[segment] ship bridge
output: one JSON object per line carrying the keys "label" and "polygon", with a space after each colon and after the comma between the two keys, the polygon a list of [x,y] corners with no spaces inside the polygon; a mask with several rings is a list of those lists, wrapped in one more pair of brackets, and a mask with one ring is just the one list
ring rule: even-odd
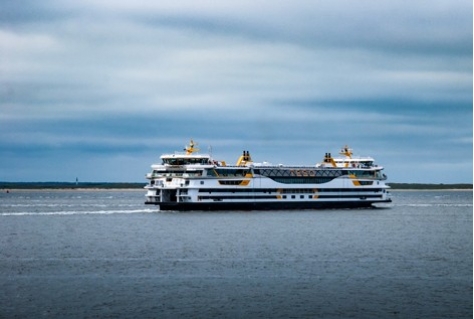
{"label": "ship bridge", "polygon": [[162,164],[163,165],[181,166],[186,165],[204,165],[211,164],[211,160],[209,155],[203,155],[195,154],[191,155],[183,154],[172,154],[170,155],[165,155],[161,156]]}

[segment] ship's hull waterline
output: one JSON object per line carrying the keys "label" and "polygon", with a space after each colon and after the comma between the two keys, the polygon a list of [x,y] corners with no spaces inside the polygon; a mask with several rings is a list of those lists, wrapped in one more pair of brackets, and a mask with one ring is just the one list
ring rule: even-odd
{"label": "ship's hull waterline", "polygon": [[147,204],[158,205],[160,210],[167,211],[251,211],[256,210],[260,211],[269,210],[302,210],[325,209],[337,209],[372,208],[377,208],[372,204],[392,202],[391,200],[379,201],[375,202],[371,201],[360,201],[345,201],[309,202],[283,202],[279,201],[273,202],[226,202],[204,203],[189,203],[167,202],[155,203],[157,202],[144,202]]}

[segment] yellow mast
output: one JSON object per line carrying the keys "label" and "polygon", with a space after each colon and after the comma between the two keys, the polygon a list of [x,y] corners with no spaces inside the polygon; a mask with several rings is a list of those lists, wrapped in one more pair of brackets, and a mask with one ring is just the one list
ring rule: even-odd
{"label": "yellow mast", "polygon": [[195,148],[197,145],[198,144],[194,142],[193,139],[191,139],[189,145],[185,147],[186,155],[190,155],[195,152],[197,152],[200,150],[197,148]]}
{"label": "yellow mast", "polygon": [[331,153],[326,153],[323,161],[325,162],[323,163],[332,163],[330,164],[334,167],[337,167],[337,165],[332,156],[331,157]]}
{"label": "yellow mast", "polygon": [[348,156],[346,157],[352,158],[352,154],[353,154],[351,149],[346,145],[342,150],[341,148],[340,154],[343,155]]}
{"label": "yellow mast", "polygon": [[236,166],[245,166],[249,163],[251,163],[253,162],[250,155],[249,151],[243,151],[243,153],[239,158],[237,161]]}

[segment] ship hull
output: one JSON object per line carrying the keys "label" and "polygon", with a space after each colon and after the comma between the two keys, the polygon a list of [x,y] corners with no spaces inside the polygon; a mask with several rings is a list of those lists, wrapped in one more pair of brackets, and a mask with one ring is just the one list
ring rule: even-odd
{"label": "ship hull", "polygon": [[293,210],[298,209],[302,210],[311,209],[330,209],[353,208],[367,208],[374,207],[373,204],[391,202],[391,198],[386,200],[372,201],[359,200],[357,201],[329,201],[297,202],[298,201],[288,202],[277,201],[273,202],[269,201],[263,202],[187,202],[183,203],[177,202],[145,202],[145,204],[154,205],[158,205],[161,211],[236,211],[265,210]]}

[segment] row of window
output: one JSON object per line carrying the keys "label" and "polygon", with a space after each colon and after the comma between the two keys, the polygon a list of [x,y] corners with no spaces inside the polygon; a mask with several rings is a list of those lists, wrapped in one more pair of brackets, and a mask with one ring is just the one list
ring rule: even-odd
{"label": "row of window", "polygon": [[246,176],[249,172],[250,174],[250,170],[246,168],[244,169],[222,169],[217,168],[213,169],[209,169],[207,170],[207,174],[208,176],[221,177],[241,177]]}
{"label": "row of window", "polygon": [[357,177],[360,178],[374,178],[376,175],[376,171],[370,170],[349,170],[351,171],[346,171],[348,175],[352,175]]}
{"label": "row of window", "polygon": [[162,164],[176,165],[179,166],[187,165],[192,164],[190,165],[197,164],[201,164],[205,165],[206,164],[210,164],[209,158],[163,158],[162,160]]}
{"label": "row of window", "polygon": [[315,189],[311,188],[305,189],[280,189],[268,188],[269,189],[260,188],[256,189],[252,188],[236,189],[214,188],[200,188],[198,193],[249,193],[256,194],[254,193],[273,194],[299,194],[332,193],[361,193],[359,192],[368,193],[376,193],[381,192],[384,190],[380,188],[367,189],[355,188],[351,188]]}
{"label": "row of window", "polygon": [[241,185],[243,182],[243,180],[219,180],[219,184],[222,185]]}
{"label": "row of window", "polygon": [[203,171],[197,170],[199,171],[195,171],[175,170],[167,170],[169,171],[161,170],[154,170],[152,174],[152,177],[160,177],[164,176],[171,177],[182,177],[185,173],[189,177],[198,176],[196,177],[202,176]]}
{"label": "row of window", "polygon": [[[352,175],[361,178],[372,178],[382,174],[378,171],[356,170],[324,169],[315,170],[311,169],[283,169],[273,168],[271,169],[254,169],[253,173],[259,175],[271,178],[275,180],[283,178],[288,178],[288,180],[307,181],[320,180],[330,180],[343,175]],[[207,176],[218,177],[242,177],[253,172],[248,168],[238,169],[230,169],[216,168],[214,169],[206,169]],[[182,176],[186,173],[190,176],[203,176],[203,171],[170,170],[155,170],[151,173],[154,177],[161,176]]]}
{"label": "row of window", "polygon": [[274,177],[308,177],[312,178],[317,177],[329,177],[333,178],[338,177],[344,174],[342,169],[337,169],[286,169],[276,168],[267,168],[265,169],[254,169],[254,173],[267,177],[273,178]]}
{"label": "row of window", "polygon": [[312,177],[304,178],[278,177],[273,177],[269,176],[271,179],[279,183],[288,184],[321,184],[329,182],[335,178],[337,177]]}
{"label": "row of window", "polygon": [[279,198],[277,195],[247,196],[239,195],[235,196],[223,195],[218,195],[210,196],[202,195],[198,196],[198,200],[212,200],[216,201],[229,200],[237,200],[235,199],[244,200],[252,200],[273,199],[277,200],[286,199],[343,199],[359,199],[378,198],[382,198],[382,195],[322,195],[318,196],[308,195],[283,195]]}

